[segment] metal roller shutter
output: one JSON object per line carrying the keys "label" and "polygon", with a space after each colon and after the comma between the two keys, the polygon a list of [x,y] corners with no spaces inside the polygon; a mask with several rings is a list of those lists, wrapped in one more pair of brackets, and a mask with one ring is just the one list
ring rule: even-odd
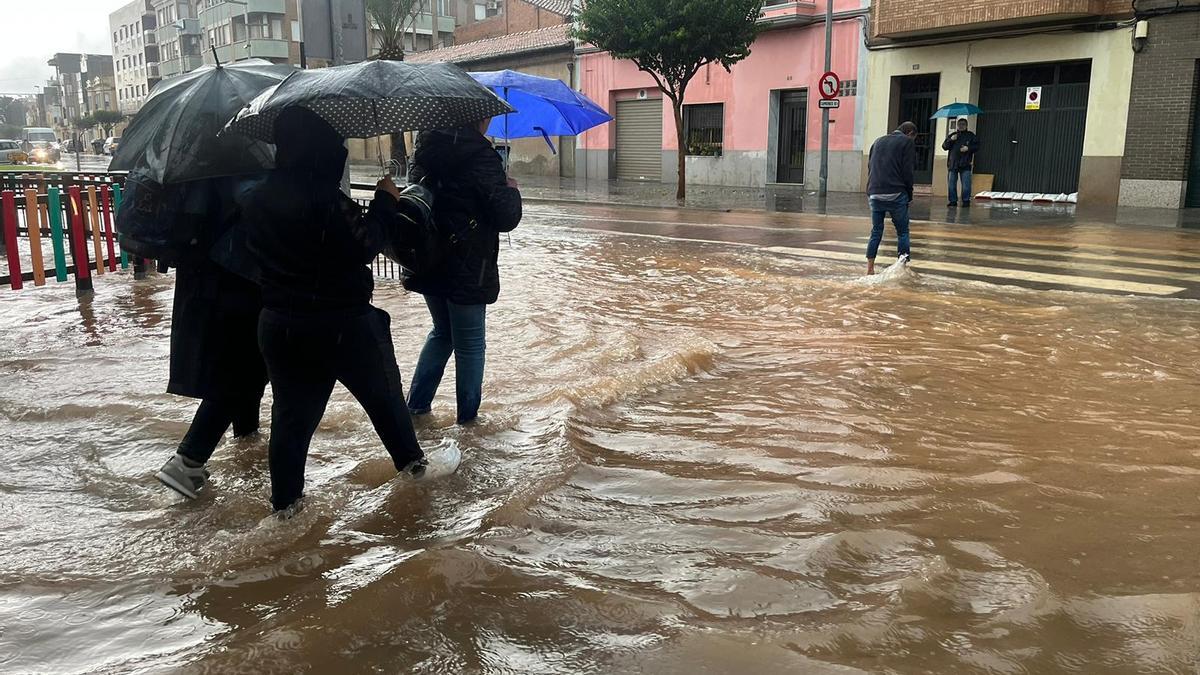
{"label": "metal roller shutter", "polygon": [[617,101],[616,127],[617,131],[617,178],[629,180],[662,181],[662,126],[663,104],[661,99]]}
{"label": "metal roller shutter", "polygon": [[[1070,193],[1078,190],[1089,96],[1090,62],[1082,61],[988,68],[982,72],[979,105],[985,112],[978,119],[980,151],[976,159],[975,172],[994,174],[994,190],[1040,193]],[[1042,86],[1041,109],[1037,111],[1024,110],[1026,89],[1031,86]]]}

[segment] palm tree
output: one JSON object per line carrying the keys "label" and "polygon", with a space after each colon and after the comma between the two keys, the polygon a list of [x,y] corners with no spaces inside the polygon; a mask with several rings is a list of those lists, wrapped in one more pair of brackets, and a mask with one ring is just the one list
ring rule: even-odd
{"label": "palm tree", "polygon": [[[421,12],[425,0],[366,0],[367,17],[377,28],[379,51],[375,58],[382,60],[404,61],[405,53],[405,35],[412,23]],[[391,150],[391,159],[406,173],[407,155],[403,133],[390,134]]]}

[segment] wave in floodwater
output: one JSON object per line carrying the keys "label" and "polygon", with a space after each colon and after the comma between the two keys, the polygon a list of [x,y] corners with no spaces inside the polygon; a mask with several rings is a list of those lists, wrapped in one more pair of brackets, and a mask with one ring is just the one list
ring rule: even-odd
{"label": "wave in floodwater", "polygon": [[[1200,310],[1191,302],[1016,289],[922,276],[896,265],[871,278],[848,266],[769,255],[745,248],[530,227],[504,249],[505,290],[489,314],[489,359],[482,419],[472,427],[455,427],[451,385],[417,431],[426,441],[455,436],[467,454],[460,474],[428,486],[398,482],[365,414],[338,388],[310,450],[306,510],[283,524],[267,516],[266,435],[222,444],[211,464],[213,483],[197,502],[181,503],[151,478],[187,428],[193,403],[164,394],[173,278],[101,277],[94,300],[77,304],[68,288],[50,287],[6,295],[0,303],[0,548],[0,672],[478,672],[482,673],[745,672],[1193,672],[1200,659],[1200,504],[1196,497],[1200,471]],[[410,373],[428,325],[423,302],[382,281],[375,302],[391,313],[402,372]]]}

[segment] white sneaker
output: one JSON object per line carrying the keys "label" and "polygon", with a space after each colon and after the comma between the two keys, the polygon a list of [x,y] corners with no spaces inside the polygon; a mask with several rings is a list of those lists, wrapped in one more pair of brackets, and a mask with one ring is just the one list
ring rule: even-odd
{"label": "white sneaker", "polygon": [[403,469],[402,473],[410,475],[413,480],[424,481],[447,476],[456,472],[461,463],[462,454],[457,441],[447,438],[437,445],[425,451],[425,455],[422,459],[411,463]]}

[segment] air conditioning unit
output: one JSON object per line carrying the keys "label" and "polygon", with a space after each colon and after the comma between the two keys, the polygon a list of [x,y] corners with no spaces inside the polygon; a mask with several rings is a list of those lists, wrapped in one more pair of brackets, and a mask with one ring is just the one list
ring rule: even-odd
{"label": "air conditioning unit", "polygon": [[500,0],[486,0],[486,9],[491,10],[500,10]]}

